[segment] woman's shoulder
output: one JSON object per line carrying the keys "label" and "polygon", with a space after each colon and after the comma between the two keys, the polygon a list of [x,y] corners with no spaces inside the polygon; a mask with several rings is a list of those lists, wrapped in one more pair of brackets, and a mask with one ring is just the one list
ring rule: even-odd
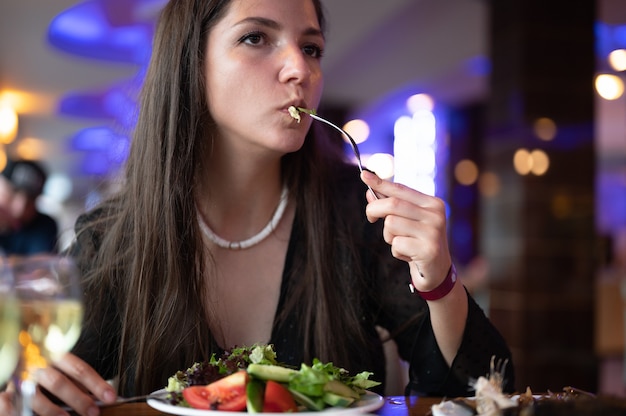
{"label": "woman's shoulder", "polygon": [[102,228],[96,226],[99,224],[106,223],[112,212],[110,204],[102,204],[84,212],[77,217],[75,224],[75,230],[77,233],[86,229],[91,228]]}
{"label": "woman's shoulder", "polygon": [[106,230],[110,229],[116,212],[115,204],[108,202],[99,205],[79,215],[76,220],[74,225],[75,237],[75,245],[78,245],[83,250],[89,247],[95,250],[99,247]]}

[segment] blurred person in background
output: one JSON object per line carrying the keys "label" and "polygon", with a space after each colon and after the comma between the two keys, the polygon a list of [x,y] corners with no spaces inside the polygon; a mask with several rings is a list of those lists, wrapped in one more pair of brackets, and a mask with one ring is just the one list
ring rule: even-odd
{"label": "blurred person in background", "polygon": [[0,248],[6,255],[29,255],[56,252],[58,227],[56,221],[49,216],[38,211],[36,204],[37,199],[42,193],[47,177],[46,170],[38,163],[33,161],[19,160],[8,160],[6,166],[0,176]]}

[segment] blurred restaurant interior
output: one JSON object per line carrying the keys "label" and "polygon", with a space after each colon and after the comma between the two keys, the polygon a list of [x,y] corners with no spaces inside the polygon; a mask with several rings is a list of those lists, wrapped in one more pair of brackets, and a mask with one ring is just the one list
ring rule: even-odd
{"label": "blurred restaurant interior", "polygon": [[[444,199],[448,203],[450,244],[462,279],[509,342],[514,354],[518,390],[557,391],[568,385],[590,391],[626,396],[625,336],[626,262],[626,1],[620,0],[324,0],[329,24],[328,43],[323,63],[326,73],[325,92],[319,112],[347,128],[358,141],[366,165],[380,174]],[[137,93],[150,52],[150,38],[158,11],[167,0],[3,0],[0,6],[0,169],[9,155],[41,160],[51,173],[39,206],[59,221],[65,245],[71,240],[76,215],[94,204],[113,188],[129,148]]]}

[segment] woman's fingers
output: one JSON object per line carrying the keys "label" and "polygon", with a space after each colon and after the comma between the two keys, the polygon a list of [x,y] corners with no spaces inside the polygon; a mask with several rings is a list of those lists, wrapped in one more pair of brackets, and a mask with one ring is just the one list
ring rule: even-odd
{"label": "woman's fingers", "polygon": [[[380,200],[390,197],[397,197],[417,205],[428,206],[432,197],[417,191],[402,184],[389,181],[390,180],[383,180],[374,173],[365,169],[361,174],[361,178],[364,183],[372,188],[376,193]],[[375,201],[368,189],[368,193],[367,197],[369,202]]]}
{"label": "woman's fingers", "polygon": [[430,290],[438,285],[447,272],[451,262],[450,256],[447,244],[446,225],[446,209],[445,204],[441,199],[421,193],[406,186],[381,179],[371,172],[364,171],[361,176],[363,181],[373,189],[377,194],[386,196],[377,200],[367,195],[369,204],[366,209],[367,218],[371,222],[384,218],[383,238],[391,247],[391,251],[393,256],[409,263],[414,285],[420,290]]}
{"label": "woman's fingers", "polygon": [[12,416],[17,413],[15,413],[13,407],[13,393],[4,391],[6,392],[0,392],[0,415],[7,415]]}
{"label": "woman's fingers", "polygon": [[116,401],[117,397],[116,393],[112,386],[99,375],[92,367],[76,356],[72,354],[66,354],[62,360],[55,364],[57,368],[77,382],[99,400],[105,403],[112,403]]}
{"label": "woman's fingers", "polygon": [[[116,394],[112,387],[95,372],[92,368],[79,358],[71,354],[67,355],[53,367],[46,368],[38,373],[37,380],[40,387],[45,389],[80,415],[91,416],[99,414],[99,409],[95,402],[97,400],[110,404],[116,400]],[[63,413],[60,407],[40,392],[36,397],[33,404],[36,412],[41,415],[58,415]]]}

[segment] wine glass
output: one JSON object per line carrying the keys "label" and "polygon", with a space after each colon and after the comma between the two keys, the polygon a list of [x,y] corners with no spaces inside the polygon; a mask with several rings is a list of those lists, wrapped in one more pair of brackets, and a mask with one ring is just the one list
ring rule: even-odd
{"label": "wine glass", "polygon": [[51,255],[38,255],[11,259],[11,263],[21,317],[20,322],[19,342],[21,349],[21,359],[17,377],[17,406],[22,416],[32,416],[32,401],[36,391],[38,372],[62,358],[74,345],[80,335],[83,313],[78,269],[70,257]]}
{"label": "wine glass", "polygon": [[18,303],[15,296],[15,290],[13,276],[4,255],[0,251],[0,388],[8,381],[18,364],[19,352],[18,345],[19,323],[19,316]]}

